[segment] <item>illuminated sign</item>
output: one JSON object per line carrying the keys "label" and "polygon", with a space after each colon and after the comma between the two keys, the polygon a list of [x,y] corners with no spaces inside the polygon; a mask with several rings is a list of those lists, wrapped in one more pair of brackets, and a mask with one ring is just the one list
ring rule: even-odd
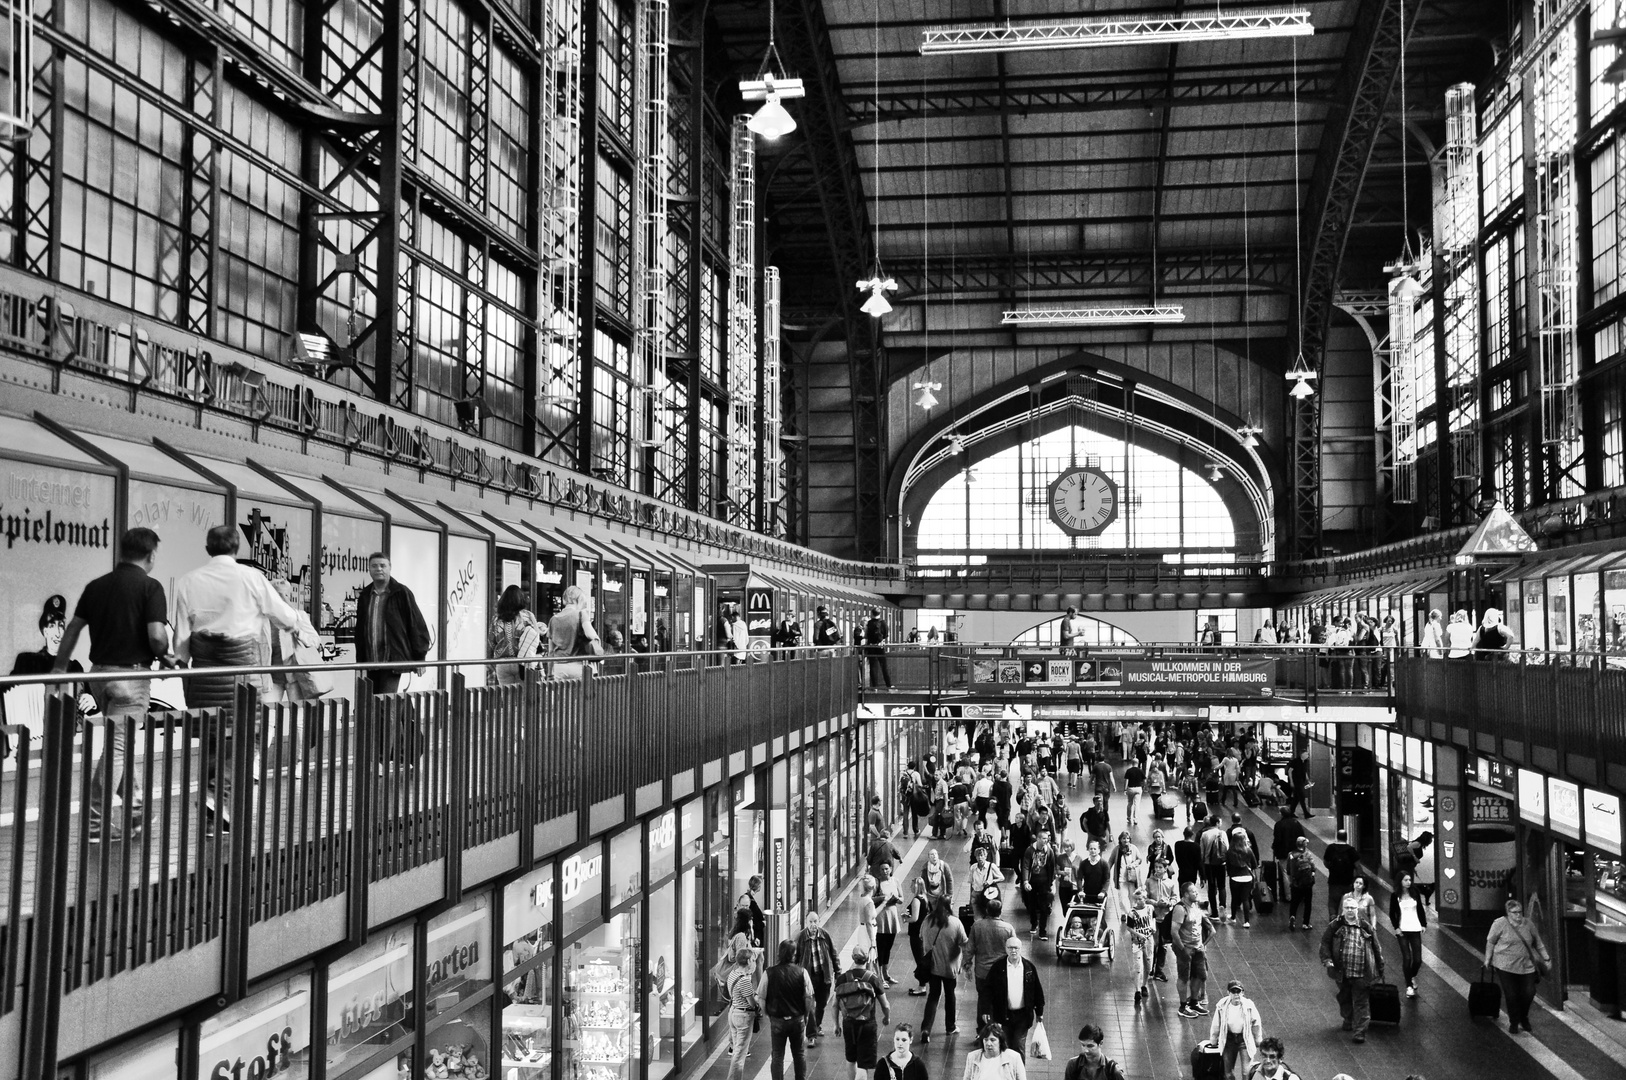
{"label": "illuminated sign", "polygon": [[1545,827],[1547,814],[1545,782],[1542,774],[1526,769],[1517,769],[1518,805],[1519,815],[1522,820]]}
{"label": "illuminated sign", "polygon": [[1552,829],[1576,839],[1582,839],[1582,813],[1579,787],[1572,783],[1554,778],[1548,778],[1547,785],[1549,824]]}
{"label": "illuminated sign", "polygon": [[1584,792],[1585,830],[1586,839],[1589,844],[1611,854],[1618,856],[1622,854],[1621,808],[1619,797],[1587,787]]}

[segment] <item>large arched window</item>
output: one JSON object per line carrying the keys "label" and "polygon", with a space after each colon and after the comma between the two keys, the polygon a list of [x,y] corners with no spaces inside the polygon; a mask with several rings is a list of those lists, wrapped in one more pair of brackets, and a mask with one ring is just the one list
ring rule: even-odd
{"label": "large arched window", "polygon": [[[1079,615],[1078,619],[1083,623],[1082,631],[1076,639],[1076,644],[1082,646],[1131,646],[1139,644],[1138,639],[1116,626],[1086,615]],[[1056,646],[1060,644],[1061,616],[1025,631],[1012,639],[1011,646]]]}
{"label": "large arched window", "polygon": [[[921,515],[916,545],[919,552],[1070,548],[1222,553],[1235,551],[1236,526],[1214,483],[1160,453],[1137,446],[1126,448],[1122,441],[1074,424],[991,455],[975,464],[973,480],[962,469],[934,493]],[[1049,520],[1046,504],[1048,484],[1074,462],[1098,467],[1119,484],[1120,516],[1098,537],[1073,540]]]}

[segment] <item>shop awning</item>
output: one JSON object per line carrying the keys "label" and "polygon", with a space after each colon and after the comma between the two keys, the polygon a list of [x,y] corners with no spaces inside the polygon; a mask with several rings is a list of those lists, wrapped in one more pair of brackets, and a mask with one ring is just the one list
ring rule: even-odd
{"label": "shop awning", "polygon": [[579,534],[555,527],[553,531],[560,536],[573,542],[576,548],[597,558],[618,564],[627,562],[627,557],[609,545],[587,533]]}

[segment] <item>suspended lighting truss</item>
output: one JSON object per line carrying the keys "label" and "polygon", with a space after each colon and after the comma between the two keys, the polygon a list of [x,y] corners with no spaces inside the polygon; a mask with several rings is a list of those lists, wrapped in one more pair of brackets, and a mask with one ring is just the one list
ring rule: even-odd
{"label": "suspended lighting truss", "polygon": [[785,456],[781,442],[782,427],[781,410],[781,275],[778,267],[769,265],[764,268],[763,286],[761,374],[759,380],[763,466],[762,494],[765,520],[764,527],[770,534],[784,538],[786,531],[783,502],[788,485]]}
{"label": "suspended lighting truss", "polygon": [[758,376],[756,298],[756,249],[755,141],[746,116],[735,116],[731,131],[730,182],[730,274],[728,303],[726,383],[729,399],[725,493],[732,502],[734,524],[751,527],[750,516],[756,503]]}
{"label": "suspended lighting truss", "polygon": [[1088,326],[1176,324],[1185,322],[1183,305],[1160,304],[1151,306],[1127,306],[1084,308],[1036,308],[1008,310],[1003,313],[1002,324],[1007,325],[1050,326]]}
{"label": "suspended lighting truss", "polygon": [[1385,268],[1391,277],[1387,292],[1390,335],[1389,365],[1391,406],[1390,439],[1393,455],[1392,499],[1397,504],[1411,504],[1417,501],[1416,478],[1417,441],[1415,437],[1417,412],[1416,385],[1420,322],[1418,308],[1428,291],[1415,275],[1424,272],[1417,262],[1399,261]]}
{"label": "suspended lighting truss", "polygon": [[666,372],[669,306],[667,300],[669,253],[668,203],[670,188],[669,129],[670,111],[669,54],[670,0],[640,0],[637,6],[639,54],[635,67],[635,102],[642,103],[635,116],[635,226],[633,235],[635,372],[646,373],[650,390],[647,410],[636,410],[630,444],[653,443],[647,473],[643,461],[629,471],[632,487],[669,500],[682,490],[682,454],[661,451],[685,435],[670,422],[669,380]]}
{"label": "suspended lighting truss", "polygon": [[[1441,277],[1435,286],[1443,291],[1443,342],[1447,365],[1446,392],[1439,396],[1448,409],[1451,475],[1455,480],[1476,481],[1480,475],[1480,420],[1479,401],[1481,358],[1479,267],[1480,183],[1478,164],[1478,122],[1474,85],[1465,83],[1450,87],[1446,94],[1447,136],[1442,155],[1444,166],[1444,199],[1436,214],[1444,227],[1438,229]],[[1462,501],[1471,502],[1473,496],[1470,483]]]}
{"label": "suspended lighting truss", "polygon": [[924,31],[919,51],[924,55],[1053,50],[1141,44],[1169,45],[1178,43],[1253,38],[1306,36],[1315,33],[1308,8],[1270,8],[1243,11],[1094,18],[1059,24],[991,25],[930,29]]}

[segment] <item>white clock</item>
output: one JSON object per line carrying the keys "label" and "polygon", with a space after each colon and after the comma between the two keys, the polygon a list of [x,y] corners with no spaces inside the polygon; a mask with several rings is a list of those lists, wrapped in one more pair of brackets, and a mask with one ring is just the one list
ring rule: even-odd
{"label": "white clock", "polygon": [[1067,534],[1075,536],[1097,536],[1116,520],[1119,510],[1118,488],[1115,482],[1098,468],[1076,467],[1064,471],[1049,485],[1047,501],[1050,519]]}

